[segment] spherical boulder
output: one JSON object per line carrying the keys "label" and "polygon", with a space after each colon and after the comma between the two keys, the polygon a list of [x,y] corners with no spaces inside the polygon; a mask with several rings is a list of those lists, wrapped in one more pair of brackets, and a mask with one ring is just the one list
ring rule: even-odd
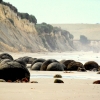
{"label": "spherical boulder", "polygon": [[21,66],[26,67],[27,65],[25,61],[21,60],[13,60],[21,64]]}
{"label": "spherical boulder", "polygon": [[85,63],[84,66],[86,70],[90,70],[90,71],[94,69],[94,68],[98,71],[99,66],[97,62],[93,61],[89,61]]}
{"label": "spherical boulder", "polygon": [[6,53],[2,53],[1,55],[0,53],[0,58],[3,59],[8,59],[13,60],[13,58],[10,54]]}
{"label": "spherical boulder", "polygon": [[66,65],[62,64],[58,63],[60,62],[52,62],[54,63],[50,63],[47,67],[46,71],[64,71],[64,67],[62,67]]}
{"label": "spherical boulder", "polygon": [[31,65],[31,68],[35,63],[39,62],[43,62],[42,63],[46,61],[46,60],[42,58],[37,58],[39,59],[34,60]]}
{"label": "spherical boulder", "polygon": [[73,60],[66,60],[62,62],[66,67],[65,66],[64,70],[67,70],[68,65],[72,62],[76,62]]}
{"label": "spherical boulder", "polygon": [[82,63],[80,62],[70,62],[72,63],[68,64],[67,70],[70,71],[77,71],[79,67],[82,68],[84,67]]}
{"label": "spherical boulder", "polygon": [[14,60],[14,61],[19,62],[24,62],[26,64],[28,63],[25,61],[23,61],[23,57],[21,57],[19,58]]}
{"label": "spherical boulder", "polygon": [[27,57],[29,56],[23,56],[25,57],[21,57],[17,59],[14,60],[17,61],[22,61],[26,63],[27,64],[32,64],[33,61],[37,59],[38,58]]}
{"label": "spherical boulder", "polygon": [[3,63],[5,64],[0,64],[0,79],[4,79],[6,81],[11,80],[12,82],[18,80],[16,79],[22,80],[23,78],[27,78],[29,82],[30,78],[30,73],[27,68],[23,66],[19,63],[15,61],[10,61],[12,62]]}
{"label": "spherical boulder", "polygon": [[30,69],[33,70],[40,70],[42,63],[43,62],[37,62],[34,64],[33,65]]}
{"label": "spherical boulder", "polygon": [[59,62],[57,60],[53,59],[49,59],[44,62],[43,63],[40,69],[40,70],[44,71],[48,68],[47,67],[50,63],[57,62]]}

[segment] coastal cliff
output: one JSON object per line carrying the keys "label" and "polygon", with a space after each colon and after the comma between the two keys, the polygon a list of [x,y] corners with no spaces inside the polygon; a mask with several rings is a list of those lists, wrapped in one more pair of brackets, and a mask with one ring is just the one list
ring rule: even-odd
{"label": "coastal cliff", "polygon": [[2,4],[0,4],[0,51],[5,52],[5,51],[16,52],[34,52],[51,51],[70,51],[74,50],[73,41],[70,37],[69,39],[69,31],[68,34],[63,34],[59,32],[60,33],[54,34],[53,32],[49,34],[43,33],[45,34],[38,34],[38,33],[35,27],[35,24],[26,19],[22,19],[12,10],[9,7]]}

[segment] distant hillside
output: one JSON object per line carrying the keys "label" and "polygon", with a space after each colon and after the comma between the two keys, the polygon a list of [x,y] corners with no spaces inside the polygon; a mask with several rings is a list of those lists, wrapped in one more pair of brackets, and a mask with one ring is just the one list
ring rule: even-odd
{"label": "distant hillside", "polygon": [[80,39],[80,35],[85,35],[88,39],[93,40],[100,40],[100,24],[51,24],[54,26],[61,27],[61,28],[66,30],[70,32],[74,37],[74,40],[79,40]]}

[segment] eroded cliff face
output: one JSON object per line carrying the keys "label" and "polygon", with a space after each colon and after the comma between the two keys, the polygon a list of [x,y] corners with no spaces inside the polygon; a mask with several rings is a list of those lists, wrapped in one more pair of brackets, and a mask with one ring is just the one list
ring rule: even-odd
{"label": "eroded cliff face", "polygon": [[8,7],[0,4],[0,51],[5,51],[20,52],[18,51],[23,52],[33,52],[50,51],[65,51],[74,50],[73,47],[74,49],[73,43],[71,39],[69,39],[67,35],[65,37],[64,35],[60,33],[56,34],[53,33],[49,34],[44,34],[46,33],[39,35],[38,34],[34,26],[34,24],[29,22],[28,20],[24,19],[20,19],[20,17],[18,17],[16,13],[15,13]]}
{"label": "eroded cliff face", "polygon": [[68,38],[68,34],[66,34],[66,36],[60,33],[56,33],[58,34],[50,33],[52,34],[43,34],[40,36],[46,48],[50,50],[50,51],[54,50],[52,51],[73,51],[74,49],[73,42],[74,41]]}

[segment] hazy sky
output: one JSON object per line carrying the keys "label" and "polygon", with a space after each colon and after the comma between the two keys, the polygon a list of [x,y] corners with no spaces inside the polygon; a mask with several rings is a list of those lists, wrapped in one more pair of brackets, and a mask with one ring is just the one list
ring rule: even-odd
{"label": "hazy sky", "polygon": [[16,7],[17,7],[18,11],[21,12],[26,12],[35,16],[37,20],[38,24],[39,23],[45,22],[50,24],[54,23],[58,24],[56,23],[100,23],[100,0],[4,0],[2,1],[8,2],[12,4]]}

